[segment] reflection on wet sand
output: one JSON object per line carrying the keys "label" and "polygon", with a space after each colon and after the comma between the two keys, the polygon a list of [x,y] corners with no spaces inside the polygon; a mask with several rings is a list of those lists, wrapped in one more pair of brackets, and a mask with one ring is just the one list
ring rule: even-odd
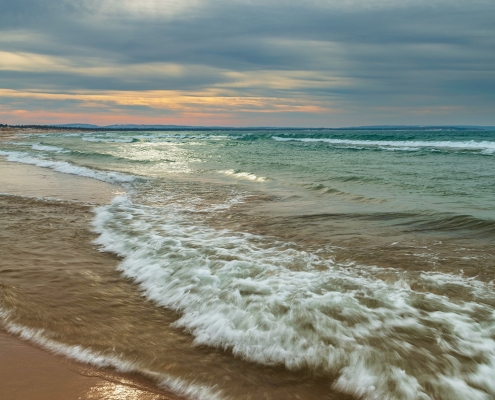
{"label": "reflection on wet sand", "polygon": [[87,400],[115,399],[138,400],[177,400],[177,397],[159,391],[149,383],[145,384],[139,377],[131,379],[110,370],[97,369],[73,362],[65,358],[51,355],[27,342],[1,332],[0,333],[0,399],[5,400]]}

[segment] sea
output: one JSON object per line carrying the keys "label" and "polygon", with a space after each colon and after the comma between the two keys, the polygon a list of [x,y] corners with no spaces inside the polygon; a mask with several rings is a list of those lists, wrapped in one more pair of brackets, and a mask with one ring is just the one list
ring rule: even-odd
{"label": "sea", "polygon": [[[495,399],[495,131],[438,129],[366,130],[229,129],[197,131],[94,131],[56,130],[33,134],[20,133],[0,144],[0,154],[6,161],[28,164],[119,185],[123,190],[107,205],[90,205],[92,215],[87,224],[94,234],[92,246],[116,259],[116,276],[106,278],[93,268],[91,275],[98,294],[71,305],[71,294],[94,290],[81,281],[68,288],[60,308],[50,303],[36,312],[44,326],[39,329],[15,316],[16,307],[3,298],[2,318],[9,331],[79,361],[140,374],[190,399]],[[132,298],[119,288],[123,280],[139,294]],[[60,312],[60,324],[45,316]],[[66,328],[69,320],[74,322],[73,329]]]}

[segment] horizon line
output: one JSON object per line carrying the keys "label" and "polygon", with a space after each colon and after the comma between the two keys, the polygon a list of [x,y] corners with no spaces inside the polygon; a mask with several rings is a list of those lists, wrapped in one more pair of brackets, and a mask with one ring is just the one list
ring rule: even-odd
{"label": "horizon line", "polygon": [[413,130],[424,129],[457,130],[467,130],[471,129],[482,130],[495,130],[495,126],[479,125],[450,125],[446,124],[442,125],[368,125],[354,126],[332,127],[302,127],[280,126],[222,126],[214,125],[210,126],[206,125],[184,125],[162,124],[120,124],[102,125],[79,123],[69,123],[67,124],[18,124],[14,125],[10,124],[0,124],[0,128],[4,127],[13,128],[61,129],[78,130],[101,130],[124,131],[149,130],[156,130],[154,131],[167,130],[381,130],[404,130],[408,129]]}

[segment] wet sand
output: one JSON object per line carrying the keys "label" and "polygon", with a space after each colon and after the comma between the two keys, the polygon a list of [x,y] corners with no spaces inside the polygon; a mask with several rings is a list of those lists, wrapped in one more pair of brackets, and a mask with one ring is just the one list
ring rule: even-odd
{"label": "wet sand", "polygon": [[[215,213],[193,206],[191,214],[180,211],[182,206],[202,202],[207,210],[237,192],[226,185],[170,178],[152,179],[131,183],[128,197],[94,211],[95,204],[108,202],[120,188],[36,167],[4,163],[0,180],[0,189],[17,195],[0,195],[0,320],[6,331],[24,338],[29,349],[37,346],[94,365],[78,375],[100,379],[79,390],[70,366],[67,380],[72,386],[57,398],[154,398],[159,386],[193,398],[252,400],[337,400],[362,398],[378,384],[376,398],[403,398],[424,388],[435,399],[493,397],[493,361],[485,343],[493,344],[493,236],[481,237],[479,232],[490,232],[491,224],[467,237],[466,231],[457,229],[455,220],[445,230],[431,229],[420,220],[410,227],[411,218],[400,224],[382,214],[363,219],[350,214],[277,213],[280,202],[261,195]],[[272,341],[250,341],[251,327],[243,323],[233,336],[218,317],[204,303],[231,305],[230,293],[238,293],[242,312],[248,311],[254,322],[259,314],[282,321],[282,334]],[[226,290],[209,295],[203,283],[196,284],[203,272],[193,268],[205,259]],[[307,338],[319,347],[307,364],[282,364],[294,355],[310,353],[291,338]],[[246,275],[216,274],[227,262],[247,259]],[[313,270],[321,271],[322,281],[307,286],[301,273],[309,262]],[[241,252],[237,250],[238,236],[223,235],[223,230],[261,234],[263,239],[242,240]],[[263,298],[243,281],[252,275],[269,288]],[[92,241],[98,236],[90,230],[91,223],[100,234],[98,243],[106,246],[111,238],[117,244],[100,253]],[[265,279],[251,260],[268,260],[271,269]],[[289,357],[270,358],[269,350],[282,343]],[[280,301],[276,298],[296,275],[299,283]],[[254,334],[266,335],[276,331],[261,320],[261,328],[253,325]],[[186,324],[179,319],[190,304],[199,305]],[[201,244],[212,226],[219,244]],[[228,334],[216,342],[200,336],[206,332]],[[277,245],[278,238],[297,254],[284,259],[285,249]],[[458,394],[459,385],[445,384],[445,378],[464,384],[467,391]],[[40,371],[36,371],[28,376],[50,383]],[[239,350],[231,346],[246,343],[258,346]],[[251,349],[268,355],[265,359],[252,357]],[[20,380],[27,369],[21,364],[17,369]],[[13,399],[32,398],[30,394],[14,394]],[[162,299],[175,292],[174,301],[180,305]],[[32,358],[27,363],[35,369],[39,362]],[[120,385],[140,391],[129,394]],[[307,249],[316,261],[306,261]],[[337,294],[335,301],[324,296],[328,293]],[[194,271],[193,280],[181,273]],[[260,362],[246,362],[245,354]],[[48,372],[49,377],[67,374]],[[65,360],[42,353],[52,360]],[[99,169],[99,161],[88,166]],[[46,396],[57,399],[53,390]]]}
{"label": "wet sand", "polygon": [[[50,170],[27,165],[2,162],[0,172],[9,170],[9,174],[0,173],[0,193],[5,193],[7,185],[16,195],[0,195],[0,318],[6,340],[0,342],[0,370],[10,369],[16,379],[0,374],[1,397],[11,400],[29,399],[179,399],[175,393],[184,394],[188,391],[195,399],[200,392],[203,398],[273,399],[341,400],[352,398],[330,388],[334,376],[328,373],[320,374],[313,371],[290,371],[279,365],[265,366],[245,361],[221,349],[195,345],[193,336],[172,324],[179,318],[178,314],[148,301],[135,283],[123,277],[117,267],[121,260],[113,254],[99,251],[92,242],[97,236],[91,229],[94,205],[108,202],[121,188],[84,178],[61,174]],[[46,350],[68,356],[73,360],[91,362],[100,368],[67,360],[63,357],[50,354]],[[7,332],[23,337],[24,341],[5,334]],[[76,198],[75,187],[84,187]],[[219,390],[223,396],[215,396]]]}
{"label": "wet sand", "polygon": [[125,191],[118,186],[88,178],[56,172],[50,169],[6,161],[0,156],[0,193],[6,193],[15,195],[35,197],[45,197],[71,201],[86,202],[98,204],[104,204],[110,202],[113,197]]}
{"label": "wet sand", "polygon": [[[101,265],[114,270],[118,262],[116,257],[98,252],[91,243],[93,236],[89,230],[90,206],[80,203],[104,204],[123,191],[120,187],[86,178],[62,174],[47,169],[0,160],[0,194],[1,209],[14,211],[14,215],[4,212],[0,219],[2,227],[0,246],[0,284],[2,295],[1,306],[10,300],[16,311],[32,313],[37,316],[36,307],[41,304],[57,309],[56,285],[50,299],[46,272],[54,266],[64,266],[66,270],[58,269],[58,273],[68,275],[86,264]],[[164,400],[179,399],[179,397],[159,389],[151,381],[136,375],[121,373],[105,368],[97,368],[70,360],[62,356],[54,355],[6,332],[6,326],[0,325],[0,398],[7,400],[31,399],[35,400],[108,399]],[[49,241],[61,227],[53,224],[55,216],[70,227],[66,232],[77,237],[80,249],[61,246],[66,238],[60,238],[58,243]],[[39,200],[19,196],[54,198],[45,207],[39,207]],[[77,296],[73,299],[64,299],[65,303],[79,300]],[[78,212],[72,213],[74,204]],[[72,322],[68,320],[64,322],[69,326]]]}
{"label": "wet sand", "polygon": [[113,399],[146,400],[168,400],[177,399],[176,396],[168,395],[134,378],[101,369],[97,369],[80,364],[59,356],[54,356],[19,339],[10,335],[0,332],[0,398],[6,400],[28,399],[39,400]]}

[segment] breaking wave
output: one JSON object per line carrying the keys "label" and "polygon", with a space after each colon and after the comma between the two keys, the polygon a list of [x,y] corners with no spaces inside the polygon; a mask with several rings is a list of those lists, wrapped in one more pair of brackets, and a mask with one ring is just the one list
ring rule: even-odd
{"label": "breaking wave", "polygon": [[[291,370],[306,369],[332,372],[338,376],[333,385],[338,390],[370,399],[488,399],[495,396],[495,315],[491,306],[494,285],[441,274],[442,280],[426,273],[413,278],[436,292],[411,290],[406,272],[397,271],[394,281],[380,279],[376,269],[351,265],[340,265],[311,253],[299,250],[287,243],[249,234],[214,229],[194,223],[172,208],[135,205],[125,197],[117,197],[111,204],[97,209],[93,225],[99,237],[96,241],[103,250],[113,252],[124,258],[119,267],[125,275],[135,281],[147,297],[159,305],[183,313],[176,324],[194,335],[196,344],[219,347],[245,359],[267,365],[281,364]],[[454,285],[461,283],[469,298],[460,299],[450,298],[444,282]]]}
{"label": "breaking wave", "polygon": [[423,141],[409,140],[405,141],[395,140],[351,140],[343,139],[321,138],[294,138],[273,136],[272,139],[283,142],[287,142],[291,141],[312,143],[316,142],[320,142],[337,145],[343,145],[362,146],[373,147],[384,150],[399,151],[415,151],[423,149],[438,149],[461,150],[474,150],[481,151],[485,154],[493,154],[495,151],[495,142],[489,141]]}
{"label": "breaking wave", "polygon": [[136,179],[134,176],[126,175],[116,172],[94,170],[86,167],[73,165],[65,161],[57,161],[34,157],[25,152],[9,151],[4,151],[0,150],[0,156],[6,156],[6,161],[35,165],[40,167],[49,168],[59,172],[87,177],[114,184],[119,184],[131,182]]}
{"label": "breaking wave", "polygon": [[217,171],[220,173],[225,175],[234,177],[238,179],[248,180],[253,181],[264,182],[270,180],[266,177],[260,176],[258,176],[252,173],[240,171],[241,170],[228,169],[230,170],[225,170]]}

